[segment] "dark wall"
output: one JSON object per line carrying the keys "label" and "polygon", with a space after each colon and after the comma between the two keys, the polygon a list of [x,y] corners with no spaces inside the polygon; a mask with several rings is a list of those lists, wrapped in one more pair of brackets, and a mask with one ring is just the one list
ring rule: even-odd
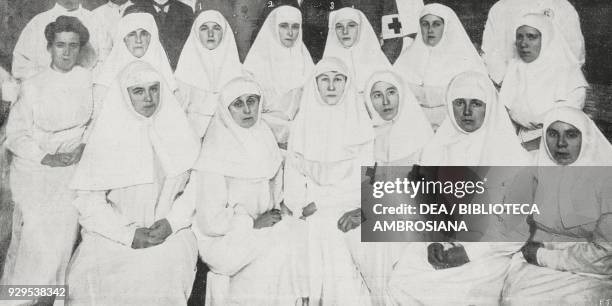
{"label": "dark wall", "polygon": [[[577,9],[581,19],[582,31],[585,37],[587,52],[587,61],[584,69],[590,83],[612,84],[612,0],[569,0]],[[10,64],[12,49],[21,30],[34,15],[51,7],[55,1],[51,0],[0,0],[0,65],[8,69]],[[473,42],[480,44],[483,30],[489,9],[497,0],[449,0],[431,1],[425,0],[425,3],[439,2],[449,6],[458,14]],[[93,8],[107,1],[104,0],[83,0],[83,5],[88,8]]]}

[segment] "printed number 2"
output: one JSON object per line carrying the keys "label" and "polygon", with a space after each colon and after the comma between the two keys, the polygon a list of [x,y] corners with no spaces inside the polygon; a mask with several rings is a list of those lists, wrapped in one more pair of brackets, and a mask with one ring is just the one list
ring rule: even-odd
{"label": "printed number 2", "polygon": [[269,8],[274,7],[274,5],[273,1],[268,1],[267,4]]}
{"label": "printed number 2", "polygon": [[333,0],[331,3],[330,1],[330,9],[333,10],[335,9],[335,4]]}

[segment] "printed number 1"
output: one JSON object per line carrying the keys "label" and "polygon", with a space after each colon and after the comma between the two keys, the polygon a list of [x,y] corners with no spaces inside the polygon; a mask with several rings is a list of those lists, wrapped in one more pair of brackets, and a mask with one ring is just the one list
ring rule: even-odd
{"label": "printed number 1", "polygon": [[335,9],[335,4],[333,0],[331,3],[330,1],[330,9],[333,10]]}
{"label": "printed number 1", "polygon": [[274,7],[274,5],[273,1],[268,1],[267,3],[269,8]]}

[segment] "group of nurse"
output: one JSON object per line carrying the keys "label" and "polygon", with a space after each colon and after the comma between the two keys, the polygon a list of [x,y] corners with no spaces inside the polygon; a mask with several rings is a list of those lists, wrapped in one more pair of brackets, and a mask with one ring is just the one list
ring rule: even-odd
{"label": "group of nurse", "polygon": [[[421,31],[393,66],[384,55],[377,37],[363,13],[350,7],[331,12],[324,58],[315,65],[302,40],[302,17],[298,8],[279,6],[268,15],[244,62],[240,63],[233,33],[224,15],[210,10],[198,13],[173,73],[158,36],[156,22],[149,13],[133,12],[120,18],[109,55],[92,71],[79,66],[80,49],[88,44],[89,32],[76,17],[60,16],[44,28],[51,65],[25,82],[7,123],[7,146],[14,156],[10,172],[15,210],[12,241],[1,284],[68,285],[70,305],[185,305],[191,293],[198,255],[208,266],[206,305],[443,305],[451,303],[487,305],[588,304],[612,298],[612,176],[602,168],[568,170],[575,166],[603,166],[612,164],[612,146],[582,110],[587,84],[580,69],[580,59],[568,44],[554,6],[537,7],[528,3],[499,33],[513,32],[512,42],[500,42],[499,50],[514,46],[508,56],[494,59],[495,51],[485,51],[482,58],[471,43],[457,15],[447,6],[428,3],[419,15]],[[549,170],[523,171],[490,188],[506,188],[503,193],[540,206],[547,213],[516,223],[504,219],[486,235],[504,235],[503,227],[511,228],[525,243],[456,243],[442,246],[425,243],[374,244],[360,243],[362,166],[417,164],[432,166],[557,165]],[[512,3],[502,0],[493,9]]]}

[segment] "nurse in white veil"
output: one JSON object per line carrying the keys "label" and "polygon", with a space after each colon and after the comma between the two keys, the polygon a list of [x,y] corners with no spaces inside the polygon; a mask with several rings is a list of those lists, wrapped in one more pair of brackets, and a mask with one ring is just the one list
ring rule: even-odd
{"label": "nurse in white veil", "polygon": [[119,22],[113,41],[113,48],[108,56],[97,71],[94,71],[94,102],[98,103],[103,100],[108,90],[116,80],[122,70],[130,63],[136,60],[141,60],[148,63],[161,73],[169,87],[170,91],[174,92],[178,89],[168,59],[159,39],[158,27],[152,15],[147,13],[131,13],[121,18]]}
{"label": "nurse in white veil", "polygon": [[500,94],[500,102],[508,108],[511,118],[519,127],[519,135],[526,148],[531,151],[539,147],[542,126],[543,114],[556,106],[570,106],[581,110],[585,102],[587,83],[581,70],[580,65],[573,57],[570,51],[563,41],[560,30],[546,14],[527,14],[517,21],[514,27],[516,31],[515,57],[509,63]]}
{"label": "nurse in white veil", "polygon": [[279,144],[287,145],[290,121],[294,119],[297,110],[302,87],[307,78],[312,72],[314,66],[311,56],[302,39],[302,16],[300,10],[291,6],[280,6],[272,11],[267,17],[244,62],[244,70],[252,75],[263,89],[266,103],[263,107],[263,118],[272,129]]}
{"label": "nurse in white veil", "polygon": [[426,5],[420,13],[420,21],[421,29],[411,47],[400,55],[394,66],[397,72],[405,76],[407,81],[429,120],[434,130],[438,129],[446,117],[446,102],[444,96],[447,87],[452,78],[461,72],[470,71],[486,72],[484,64],[473,45],[458,17],[452,9],[442,4],[435,3]]}
{"label": "nurse in white veil", "polygon": [[68,271],[69,299],[71,305],[186,305],[193,284],[197,254],[196,240],[190,228],[194,208],[193,203],[181,195],[189,178],[189,171],[198,156],[200,144],[191,129],[183,111],[168,87],[163,76],[146,62],[138,61],[130,64],[120,73],[119,78],[111,87],[70,186],[77,191],[77,197],[73,204],[79,212],[79,222],[82,228],[82,241],[74,254]]}
{"label": "nurse in white veil", "polygon": [[359,99],[348,67],[337,58],[323,58],[316,66],[313,74],[306,83],[300,106],[300,110],[292,126],[285,169],[285,203],[295,216],[306,220],[309,232],[300,239],[308,245],[309,295],[310,303],[326,305],[370,305],[370,299],[368,291],[355,265],[346,240],[355,236],[345,234],[339,227],[339,221],[347,213],[360,207],[360,166],[373,164],[372,146],[374,137],[370,120],[363,102]]}
{"label": "nurse in white veil", "polygon": [[[490,233],[483,231],[498,231],[496,223],[490,224],[488,228],[477,227],[477,223],[471,222],[464,216],[470,232],[457,234],[455,238],[460,241],[487,241],[479,238],[486,236],[489,242],[469,242],[434,244],[423,242],[410,243],[403,253],[391,276],[390,287],[391,295],[399,305],[424,304],[429,305],[446,305],[452,302],[461,304],[492,305],[497,304],[500,298],[505,277],[513,254],[519,251],[521,243],[494,243],[489,241],[505,241],[492,238]],[[515,135],[509,118],[504,108],[498,104],[496,92],[493,84],[485,73],[468,71],[453,78],[446,94],[449,115],[432,140],[423,151],[420,165],[431,166],[521,166],[530,165],[527,153],[520,145]],[[495,175],[495,181],[491,180],[492,172],[474,174],[489,178],[486,182],[487,195],[491,197],[503,196],[503,184],[513,179],[513,173],[504,170],[501,176]],[[445,247],[441,251],[449,257],[459,258],[459,261],[440,263],[432,259],[436,245]],[[445,174],[438,172],[438,179],[443,178]],[[491,198],[492,203],[502,200]],[[486,216],[480,216],[478,221],[482,221]],[[471,201],[479,203],[474,196]],[[480,171],[487,168],[482,167],[475,170]],[[463,175],[461,179],[467,179],[468,175]]]}
{"label": "nurse in white veil", "polygon": [[220,90],[230,80],[242,75],[242,66],[240,62],[233,32],[229,24],[220,12],[213,10],[208,10],[200,13],[194,22],[189,36],[184,46],[174,75],[177,81],[180,90],[181,102],[194,129],[199,137],[203,137],[216,109]]}
{"label": "nurse in white veil", "polygon": [[380,42],[366,16],[360,11],[356,9],[347,7],[331,12],[329,17],[328,34],[323,57],[334,57],[344,60],[348,66],[350,72],[354,77],[354,84],[358,91],[362,92],[366,82],[373,72],[390,68],[390,63],[381,48]]}
{"label": "nurse in white veil", "polygon": [[207,305],[293,305],[303,297],[295,277],[296,267],[305,263],[293,259],[298,250],[293,247],[299,238],[293,236],[292,220],[282,202],[282,156],[271,130],[261,119],[262,91],[254,81],[243,78],[237,78],[229,82],[222,90],[216,114],[204,140],[200,157],[195,165],[190,184],[194,185],[193,194],[196,204],[196,224],[194,228],[197,234],[201,257],[211,270],[208,274],[207,287]]}
{"label": "nurse in white veil", "polygon": [[[413,165],[417,163],[422,149],[434,135],[429,123],[411,91],[403,85],[401,77],[389,70],[374,72],[369,79],[364,91],[365,104],[372,122],[376,136],[374,142],[374,156],[375,165],[369,172],[367,181],[362,182],[362,189],[371,194],[372,188],[371,181],[389,181],[402,177],[408,177]],[[392,301],[389,292],[389,282],[394,269],[408,243],[391,242],[361,243],[361,207],[345,214],[338,222],[340,229],[346,232],[349,236],[354,234],[354,239],[348,239],[349,247],[353,258],[370,292],[372,305],[391,305]],[[394,197],[387,195],[380,201],[397,204],[404,203],[407,199],[401,196]]]}
{"label": "nurse in white veil", "polygon": [[538,167],[522,174],[512,187],[517,198],[511,201],[527,201],[515,203],[537,203],[541,213],[533,216],[530,241],[522,248],[522,256],[516,256],[504,289],[504,305],[582,305],[597,304],[612,297],[612,204],[612,178],[608,166],[612,165],[612,146],[592,120],[581,111],[570,107],[557,107],[545,114],[541,143],[537,158]]}

